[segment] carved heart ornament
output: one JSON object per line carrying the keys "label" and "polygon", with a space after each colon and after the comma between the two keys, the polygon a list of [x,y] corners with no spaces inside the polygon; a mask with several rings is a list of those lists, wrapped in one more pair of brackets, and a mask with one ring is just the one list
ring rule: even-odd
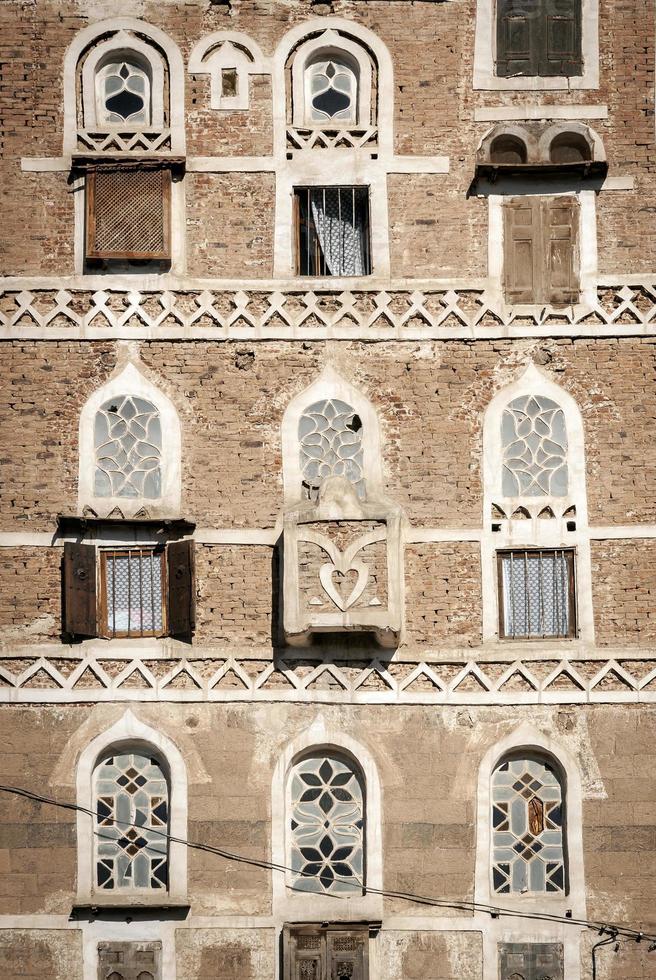
{"label": "carved heart ornament", "polygon": [[[359,560],[351,560],[343,553],[339,551],[339,557],[333,562],[326,563],[319,569],[319,576],[322,587],[328,596],[340,610],[346,611],[360,598],[367,584],[369,575],[368,566]],[[357,576],[355,584],[349,596],[345,598],[341,595],[334,581],[335,574],[346,575],[352,571],[356,572]]]}

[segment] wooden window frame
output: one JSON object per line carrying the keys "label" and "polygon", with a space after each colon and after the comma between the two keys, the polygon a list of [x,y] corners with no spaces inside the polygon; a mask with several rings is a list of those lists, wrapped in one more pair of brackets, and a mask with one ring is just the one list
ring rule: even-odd
{"label": "wooden window frame", "polygon": [[[294,185],[292,192],[293,203],[292,208],[294,251],[294,263],[295,275],[302,278],[340,279],[345,278],[358,278],[373,275],[371,207],[371,189],[369,185],[359,184],[331,185]],[[303,262],[302,249],[302,225],[306,223],[302,217],[301,206],[301,195],[305,193],[309,197],[311,193],[324,190],[353,191],[366,189],[366,228],[363,236],[365,244],[366,263],[367,271],[359,275],[334,275],[326,271],[303,272],[302,267]],[[325,261],[322,256],[318,235],[314,232],[314,250],[313,263],[308,259],[306,263],[307,269],[313,264],[315,269],[320,269]],[[308,219],[307,226],[309,239],[311,226]]]}
{"label": "wooden window frame", "polygon": [[[319,964],[319,980],[330,980],[335,956],[334,941],[342,937],[357,938],[362,955],[360,969],[353,975],[365,980],[370,980],[369,971],[369,942],[372,926],[365,923],[353,923],[345,922],[329,922],[285,923],[283,930],[283,980],[297,980],[298,972],[294,969],[300,961],[309,960]],[[305,955],[298,955],[297,940],[303,936],[319,937],[319,947]]]}
{"label": "wooden window frame", "polygon": [[[506,548],[497,551],[497,590],[499,639],[504,641],[521,642],[542,642],[552,640],[575,639],[578,635],[576,572],[576,548],[553,548],[528,547],[526,548]],[[560,553],[566,558],[568,578],[567,594],[568,604],[568,634],[534,636],[530,634],[514,635],[506,633],[505,620],[503,578],[503,558],[508,555],[516,555],[522,558],[534,556],[553,555]]]}
{"label": "wooden window frame", "polygon": [[[116,251],[99,251],[95,249],[96,233],[96,176],[99,169],[118,171],[129,168],[117,165],[112,167],[98,168],[89,168],[86,173],[85,184],[85,257],[87,261],[155,261],[170,262],[172,257],[171,250],[171,193],[172,173],[169,167],[148,168],[152,170],[158,168],[165,177],[162,196],[163,233],[164,246],[161,252],[120,250]],[[139,170],[140,168],[134,166],[128,169]],[[140,172],[147,172],[145,168]]]}
{"label": "wooden window frame", "polygon": [[[118,548],[101,548],[98,555],[100,583],[98,616],[99,636],[106,638],[125,638],[162,637],[167,635],[168,623],[168,585],[166,548],[163,544],[153,546]],[[117,631],[109,628],[107,597],[108,596],[107,561],[109,557],[115,558],[130,557],[134,555],[138,553],[140,557],[149,554],[158,558],[160,563],[162,626],[160,630],[137,630]]]}
{"label": "wooden window frame", "polygon": [[[494,23],[495,45],[494,72],[497,78],[581,78],[585,73],[583,34],[583,0],[571,0],[572,6],[577,5],[570,19],[557,15],[549,8],[553,0],[540,0],[540,8],[537,15],[526,18],[525,28],[528,35],[528,46],[523,58],[518,51],[514,58],[511,51],[503,43],[504,24],[512,14],[504,9],[509,0],[491,0],[494,6]],[[566,52],[561,52],[560,57],[550,59],[549,36],[550,28],[555,21],[572,20],[574,48],[569,58],[565,56]],[[516,62],[526,62],[525,70],[518,71]]]}

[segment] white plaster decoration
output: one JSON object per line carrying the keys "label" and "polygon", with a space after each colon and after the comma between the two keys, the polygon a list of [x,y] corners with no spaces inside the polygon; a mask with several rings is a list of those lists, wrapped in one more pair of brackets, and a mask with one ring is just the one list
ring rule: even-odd
{"label": "white plaster decoration", "polygon": [[591,159],[595,161],[606,161],[606,155],[603,142],[597,132],[585,124],[576,121],[566,122],[556,122],[545,129],[540,135],[538,152],[540,160],[549,160],[551,145],[556,137],[571,133],[582,136],[590,148]]}
{"label": "white plaster decoration", "polygon": [[[557,190],[560,184],[548,179],[537,182],[513,177],[497,181],[488,197],[488,286],[500,305],[507,308],[503,285],[504,235],[503,208],[506,197],[531,196],[569,196],[578,198],[579,208],[578,250],[580,294],[578,303],[568,307],[553,307],[543,304],[519,304],[514,308],[517,316],[532,310],[541,317],[565,313],[568,308],[573,321],[585,309],[595,304],[598,282],[596,195],[594,190],[576,190],[564,184],[567,189]],[[483,188],[478,190],[485,193]]]}
{"label": "white plaster decoration", "polygon": [[556,137],[571,133],[583,138],[589,149],[589,160],[598,162],[607,160],[602,140],[594,130],[585,124],[574,120],[570,122],[553,122],[541,128],[534,125],[525,126],[518,122],[498,123],[487,131],[479,143],[477,150],[477,161],[491,163],[491,147],[498,137],[508,135],[519,138],[527,147],[527,163],[551,163],[551,144]]}
{"label": "white plaster decoration", "polygon": [[[173,742],[161,733],[144,724],[128,709],[118,722],[92,740],[81,753],[77,766],[76,785],[78,805],[87,810],[95,810],[94,775],[97,764],[109,750],[153,752],[164,767],[169,781],[169,832],[172,837],[187,839],[187,775],[183,756]],[[122,892],[109,893],[95,885],[94,852],[94,818],[78,810],[77,821],[78,865],[77,881],[78,887],[77,903],[83,905],[105,905],[128,900],[128,896]],[[132,903],[184,904],[187,897],[187,848],[182,844],[171,841],[169,845],[169,886],[164,896],[160,890],[129,896]]]}
{"label": "white plaster decoration", "polygon": [[496,75],[496,0],[477,0],[473,82],[473,89],[517,91],[578,90],[599,88],[599,0],[581,0],[582,12],[582,40],[583,72],[581,76],[558,77],[525,76],[501,77]]}
{"label": "white plaster decoration", "polygon": [[[329,28],[301,45],[294,51],[291,71],[292,79],[292,122],[294,126],[306,128],[337,128],[349,128],[349,126],[362,129],[371,126],[374,118],[372,103],[372,69],[371,58],[361,43],[354,42],[342,31]],[[341,69],[345,74],[345,82],[350,79],[350,84],[344,84],[342,88],[350,94],[349,105],[334,121],[325,114],[321,119],[313,105],[313,99],[318,94],[315,87],[318,71],[323,71],[329,64],[333,64],[338,75]]]}
{"label": "white plaster decoration", "polygon": [[[84,129],[92,131],[110,131],[118,128],[123,131],[156,129],[161,130],[165,123],[164,91],[165,81],[165,65],[158,50],[127,31],[121,30],[92,50],[85,59],[82,69],[82,108]],[[131,122],[129,117],[125,119],[113,119],[106,104],[106,81],[108,68],[114,75],[123,64],[136,67],[147,84],[144,88],[144,118]]]}
{"label": "white plaster decoration", "polygon": [[[113,640],[109,653],[106,641],[88,640],[78,650],[57,644],[22,646],[0,656],[0,702],[16,704],[121,703],[246,703],[462,705],[656,704],[656,658],[654,651],[635,648],[598,652],[593,645],[575,644],[565,653],[558,641],[536,645],[519,642],[494,649],[491,666],[489,645],[478,658],[466,660],[461,649],[418,655],[402,651],[367,658],[354,676],[352,659],[336,645],[327,653],[313,654],[314,667],[307,671],[307,650],[289,651],[284,658],[274,657],[270,648],[238,652],[230,658],[210,646],[197,649],[191,661],[180,640]],[[219,656],[223,664],[208,676],[206,659]],[[161,664],[161,671],[151,670],[153,660]]]}
{"label": "white plaster decoration", "polygon": [[362,422],[362,468],[367,496],[382,492],[382,466],[380,432],[378,416],[370,401],[331,366],[327,365],[317,380],[293,398],[284,413],[281,430],[284,492],[287,505],[297,504],[303,497],[303,474],[300,461],[299,426],[302,417],[308,407],[316,403],[332,399],[336,399],[350,406]]}
{"label": "white plaster decoration", "polygon": [[[517,380],[496,394],[486,409],[483,428],[483,536],[481,544],[483,584],[483,638],[488,641],[498,635],[499,619],[496,555],[499,550],[514,548],[575,549],[578,635],[590,643],[594,635],[586,481],[584,430],[580,411],[573,398],[544,372],[531,363]],[[564,480],[552,475],[548,487],[539,473],[527,491],[508,496],[508,473],[503,464],[505,451],[502,439],[502,426],[509,405],[519,403],[528,396],[539,396],[561,409],[553,418],[553,443],[567,441],[559,451],[555,447],[549,460],[560,461],[560,472],[565,473],[562,463],[565,459],[566,473]],[[558,641],[571,644],[571,639]]]}
{"label": "white plaster decoration", "polygon": [[[128,518],[145,507],[151,516],[179,515],[181,496],[181,432],[178,414],[170,399],[151,383],[133,363],[129,363],[105,384],[91,395],[82,409],[79,426],[79,464],[78,507],[80,514],[87,505],[99,516],[106,517],[116,506]],[[152,496],[153,488],[147,496],[140,494],[128,496],[116,492],[117,483],[112,492],[96,492],[97,459],[99,451],[94,433],[96,429],[96,417],[112,399],[119,408],[126,396],[148,402],[159,415],[161,446],[157,468],[160,472],[159,493]]]}
{"label": "white plaster decoration", "polygon": [[[530,725],[524,724],[488,750],[480,764],[477,791],[477,817],[475,895],[476,902],[502,908],[520,908],[528,912],[550,912],[562,917],[569,908],[575,918],[585,918],[586,912],[582,832],[582,808],[583,798],[579,765],[562,745]],[[499,764],[508,756],[515,757],[525,754],[540,757],[560,771],[565,803],[565,815],[564,828],[568,869],[567,887],[565,893],[547,892],[503,895],[495,892],[492,887],[491,792],[492,777]]]}
{"label": "white plaster decoration", "polygon": [[[179,156],[185,153],[184,98],[184,68],[179,48],[163,31],[143,21],[131,18],[113,18],[92,25],[79,32],[67,50],[64,61],[64,118],[63,151],[66,158],[80,149],[88,151],[90,141],[97,153],[105,150],[144,153],[141,142],[145,141],[149,150],[168,151]],[[149,126],[138,125],[131,134],[129,123],[117,124],[97,120],[95,73],[104,63],[130,57],[129,52],[135,52],[149,68],[152,98],[151,121]],[[118,129],[129,136],[123,145],[110,141],[107,146],[103,146],[106,136]],[[78,112],[77,86],[78,72],[81,76],[81,106]],[[168,77],[168,102],[164,102],[165,89],[164,74]],[[165,146],[161,146],[162,131],[169,130]],[[94,48],[94,43],[100,38],[105,39]],[[136,136],[135,145],[127,145]]]}
{"label": "white plaster decoration", "polygon": [[520,105],[480,106],[474,109],[474,122],[484,122],[544,120],[604,119],[608,118],[608,107],[604,105],[572,104],[568,105],[543,104],[526,104]]}
{"label": "white plaster decoration", "polygon": [[[188,68],[189,73],[199,75],[206,74],[210,75],[210,108],[225,111],[248,110],[250,102],[249,91],[251,74],[271,74],[269,59],[265,58],[256,42],[242,32],[226,31],[216,31],[198,41],[190,54]],[[235,91],[231,95],[223,91],[224,71],[235,71]]]}
{"label": "white plaster decoration", "polygon": [[[382,806],[380,782],[375,762],[367,748],[335,728],[326,725],[322,715],[318,715],[312,726],[285,746],[277,762],[272,783],[272,829],[271,852],[273,864],[291,867],[291,844],[289,835],[290,807],[290,775],[295,764],[309,755],[323,753],[346,757],[361,772],[365,790],[365,872],[367,888],[382,889]],[[295,889],[292,875],[273,872],[272,879],[274,917],[281,921],[364,920],[378,920],[382,918],[382,897],[371,893],[362,894],[351,892],[342,893],[338,901],[329,894],[312,893]]]}

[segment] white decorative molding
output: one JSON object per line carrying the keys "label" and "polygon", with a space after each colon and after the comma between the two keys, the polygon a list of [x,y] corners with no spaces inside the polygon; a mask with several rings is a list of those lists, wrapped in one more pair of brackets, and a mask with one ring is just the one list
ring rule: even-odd
{"label": "white decorative molding", "polygon": [[326,59],[333,57],[339,60],[340,54],[345,54],[348,61],[354,65],[357,88],[356,110],[353,124],[345,123],[341,126],[345,129],[362,129],[370,126],[374,115],[372,104],[372,67],[370,57],[361,44],[355,42],[345,34],[330,27],[323,32],[310,38],[295,49],[291,68],[292,88],[292,121],[294,126],[315,129],[335,128],[334,123],[319,123],[312,120],[310,108],[311,91],[308,69],[313,62],[325,53]]}
{"label": "white decorative molding", "polygon": [[[288,743],[279,754],[272,782],[272,825],[271,852],[273,864],[288,865],[287,845],[288,835],[288,781],[291,767],[298,758],[311,751],[331,750],[346,754],[356,763],[364,778],[366,814],[365,820],[366,870],[366,883],[369,888],[381,889],[383,885],[382,836],[382,803],[380,781],[373,756],[363,744],[354,740],[340,729],[327,724],[320,713],[312,726]],[[283,874],[274,874],[272,880],[274,916],[284,921],[349,920],[381,920],[383,911],[383,898],[375,894],[331,896],[292,890]]]}
{"label": "white decorative molding", "polygon": [[164,126],[165,110],[164,106],[165,66],[161,55],[155,47],[146,43],[137,36],[125,30],[119,30],[108,39],[94,47],[85,59],[82,70],[82,107],[84,127],[89,130],[123,131],[131,126],[129,122],[111,123],[101,118],[100,109],[101,95],[98,89],[98,74],[102,67],[110,61],[131,60],[131,56],[136,54],[140,66],[148,66],[149,86],[148,101],[150,118],[144,129],[162,130]]}
{"label": "white decorative molding", "polygon": [[[206,74],[210,75],[211,108],[224,111],[248,110],[250,102],[250,76],[254,74],[270,74],[271,70],[269,59],[265,58],[256,42],[244,33],[233,31],[216,31],[198,41],[192,50],[189,58],[188,73],[199,75]],[[226,69],[235,69],[237,82],[235,96],[222,95],[222,72]]]}
{"label": "white decorative molding", "polygon": [[[147,378],[136,365],[129,361],[123,368],[118,368],[114,375],[102,386],[94,391],[82,408],[79,424],[79,461],[78,508],[81,515],[85,506],[91,507],[99,517],[105,517],[115,508],[119,508],[124,517],[130,517],[144,507],[154,516],[179,516],[181,500],[181,429],[178,414],[171,400]],[[119,496],[96,496],[94,487],[96,460],[94,440],[94,429],[96,414],[106,400],[123,395],[131,395],[148,400],[159,410],[162,437],[161,460],[161,492],[158,498]]]}
{"label": "white decorative molding", "polygon": [[[183,755],[172,741],[160,732],[143,723],[128,709],[119,721],[88,743],[81,753],[77,765],[77,804],[87,810],[95,810],[93,795],[93,772],[103,751],[114,747],[126,750],[133,747],[145,747],[155,751],[166,768],[169,782],[169,834],[183,840],[187,837],[187,775]],[[94,822],[88,813],[77,812],[77,836],[78,856],[77,877],[78,889],[77,904],[103,905],[103,900],[115,898],[113,894],[94,888],[93,850]],[[165,895],[166,900],[184,902],[187,897],[187,847],[172,840],[169,845],[169,888]],[[158,894],[152,898],[161,904],[163,896]]]}
{"label": "white decorative molding", "polygon": [[604,105],[571,104],[567,105],[540,104],[481,106],[474,108],[474,122],[492,122],[517,120],[598,119],[608,119],[608,107]]}

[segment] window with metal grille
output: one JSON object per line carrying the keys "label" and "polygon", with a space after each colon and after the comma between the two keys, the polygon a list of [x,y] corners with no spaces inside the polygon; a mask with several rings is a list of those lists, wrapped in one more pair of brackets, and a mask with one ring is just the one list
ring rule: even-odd
{"label": "window with metal grille", "polygon": [[369,275],[371,271],[369,204],[369,192],[367,187],[311,187],[295,188],[294,195],[296,234],[297,274],[304,276],[356,276]]}
{"label": "window with metal grille", "polygon": [[574,554],[572,550],[553,549],[549,550],[514,550],[498,552],[499,607],[499,633],[501,638],[512,639],[521,638],[525,639],[559,637],[574,637],[576,633]]}
{"label": "window with metal grille", "polygon": [[164,549],[139,548],[101,552],[101,627],[103,635],[111,637],[161,635],[165,630],[165,613],[164,592],[166,572]]}
{"label": "window with metal grille", "polygon": [[93,260],[170,260],[170,198],[171,172],[167,169],[139,169],[135,167],[118,167],[112,168],[99,168],[88,173],[86,179],[86,258]]}

